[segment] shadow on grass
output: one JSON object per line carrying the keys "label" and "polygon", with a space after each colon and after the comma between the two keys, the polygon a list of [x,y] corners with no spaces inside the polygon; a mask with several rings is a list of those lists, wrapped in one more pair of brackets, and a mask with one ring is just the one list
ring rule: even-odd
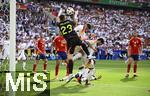
{"label": "shadow on grass", "polygon": [[134,81],[135,81],[138,79],[134,77],[130,77],[132,78],[124,78],[119,81],[125,82]]}
{"label": "shadow on grass", "polygon": [[[62,82],[66,81],[64,80],[60,80],[62,79],[58,80],[57,80],[54,78],[49,80],[51,81],[49,82],[59,82],[57,81]],[[75,79],[73,79],[72,82],[77,82],[77,80]]]}
{"label": "shadow on grass", "polygon": [[[49,90],[50,92],[50,96],[60,96],[62,94],[66,94],[66,96],[70,96],[68,95],[70,94],[82,93],[86,93],[81,91],[89,86],[78,85],[70,86],[66,86],[66,84],[64,84],[55,88],[53,88]],[[37,95],[40,96],[44,96],[42,95]],[[82,95],[83,94],[81,94],[81,95]]]}
{"label": "shadow on grass", "polygon": [[[47,87],[47,89],[42,92],[39,92],[41,91],[34,93],[37,94],[33,96],[50,96],[50,86],[50,80],[46,80],[43,82],[46,82],[47,86],[48,86],[49,86],[49,87]],[[41,85],[38,83],[33,82],[35,83],[33,83],[32,81],[32,84],[35,84],[40,88],[39,86]]]}
{"label": "shadow on grass", "polygon": [[36,96],[50,96],[50,89],[46,89],[46,90],[40,93],[35,95]]}
{"label": "shadow on grass", "polygon": [[60,80],[57,80],[54,78],[49,80],[51,81],[49,82],[58,82]]}

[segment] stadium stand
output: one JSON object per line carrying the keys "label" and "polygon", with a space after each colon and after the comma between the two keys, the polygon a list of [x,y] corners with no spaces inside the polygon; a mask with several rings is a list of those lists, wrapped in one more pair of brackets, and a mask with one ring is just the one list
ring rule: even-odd
{"label": "stadium stand", "polygon": [[[32,2],[24,4],[20,3],[17,3],[17,38],[16,36],[17,41],[24,39],[27,43],[32,43],[30,47],[31,51],[34,46],[33,42],[33,38],[41,32],[45,34],[47,42],[47,50],[50,50],[51,48],[52,37],[58,32],[56,25],[56,21],[55,18],[63,4],[63,7],[73,6],[75,10],[79,10],[78,19],[79,24],[85,24],[83,23],[88,22],[93,25],[94,25],[94,27],[91,31],[91,33],[95,33],[97,37],[103,37],[105,40],[105,44],[102,46],[98,46],[99,52],[97,52],[97,58],[100,59],[107,59],[107,53],[111,52],[109,50],[113,50],[113,59],[118,59],[118,57],[124,57],[124,51],[125,51],[128,44],[129,38],[133,31],[138,31],[140,36],[141,37],[144,44],[144,51],[147,53],[144,53],[143,59],[147,59],[149,57],[150,37],[150,15],[149,11],[131,10],[118,9],[108,8],[104,8],[98,5],[90,5],[88,4],[83,6],[82,4],[75,4],[63,2],[57,2],[49,1],[47,4],[37,3]],[[0,34],[1,40],[3,36],[4,37],[8,36],[9,28],[9,10],[8,3],[6,2],[1,6],[0,7]],[[120,0],[123,1],[129,1],[133,2],[137,0]],[[146,0],[138,0],[140,2],[146,2]],[[53,55],[52,52],[50,55],[54,56]],[[105,49],[109,49],[107,50],[103,50]],[[102,53],[104,54],[106,55],[102,55]],[[90,36],[90,31],[89,34]]]}

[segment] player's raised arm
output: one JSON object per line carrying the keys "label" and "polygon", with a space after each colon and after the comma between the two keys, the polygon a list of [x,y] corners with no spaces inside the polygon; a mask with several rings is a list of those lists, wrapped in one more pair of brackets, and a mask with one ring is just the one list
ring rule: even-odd
{"label": "player's raised arm", "polygon": [[74,26],[75,27],[76,27],[78,23],[77,20],[76,15],[77,17],[77,13],[75,11],[75,13],[71,15],[71,19],[73,20]]}
{"label": "player's raised arm", "polygon": [[59,23],[60,21],[60,17],[62,14],[64,9],[62,8],[64,7],[61,7],[56,18],[56,22]]}

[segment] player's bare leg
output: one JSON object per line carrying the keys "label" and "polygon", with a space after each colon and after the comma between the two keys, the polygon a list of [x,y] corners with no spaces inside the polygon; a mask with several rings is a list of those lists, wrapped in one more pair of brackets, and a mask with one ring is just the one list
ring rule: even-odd
{"label": "player's bare leg", "polygon": [[68,64],[67,60],[64,60],[66,68],[66,76],[70,75],[69,74],[69,70],[67,64],[68,66]]}
{"label": "player's bare leg", "polygon": [[37,65],[39,61],[40,60],[35,60],[35,63],[33,65],[33,72],[35,75],[36,71]]}
{"label": "player's bare leg", "polygon": [[44,70],[42,71],[46,74],[50,73],[46,70],[47,68],[47,59],[43,59],[44,62],[43,67]]}
{"label": "player's bare leg", "polygon": [[137,77],[137,73],[136,75],[137,69],[137,61],[135,59],[133,69],[134,74],[133,72],[133,77]]}
{"label": "player's bare leg", "polygon": [[65,60],[61,62],[66,62],[64,64],[66,67],[66,76],[59,80],[62,81],[67,80],[69,75],[69,71],[68,64],[67,60]]}
{"label": "player's bare leg", "polygon": [[127,72],[125,77],[128,78],[129,77],[129,73],[131,68],[131,65],[133,61],[134,60],[130,57],[129,59],[128,57],[128,60],[127,64],[128,62],[127,68]]}
{"label": "player's bare leg", "polygon": [[60,61],[58,60],[56,60],[55,73],[55,79],[58,80],[58,76],[59,70]]}

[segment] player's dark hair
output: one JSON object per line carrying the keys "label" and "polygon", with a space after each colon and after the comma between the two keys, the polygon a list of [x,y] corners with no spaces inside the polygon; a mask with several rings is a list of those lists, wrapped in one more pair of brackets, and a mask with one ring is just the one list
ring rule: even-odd
{"label": "player's dark hair", "polygon": [[9,40],[9,38],[10,37],[6,36],[6,40]]}
{"label": "player's dark hair", "polygon": [[99,41],[103,44],[104,44],[104,39],[103,38],[100,38],[96,40]]}
{"label": "player's dark hair", "polygon": [[91,24],[88,23],[87,25],[88,29],[91,29],[92,28]]}
{"label": "player's dark hair", "polygon": [[60,15],[59,17],[60,21],[64,21],[65,19],[65,15]]}
{"label": "player's dark hair", "polygon": [[36,41],[38,39],[38,35],[37,34],[34,38]]}

